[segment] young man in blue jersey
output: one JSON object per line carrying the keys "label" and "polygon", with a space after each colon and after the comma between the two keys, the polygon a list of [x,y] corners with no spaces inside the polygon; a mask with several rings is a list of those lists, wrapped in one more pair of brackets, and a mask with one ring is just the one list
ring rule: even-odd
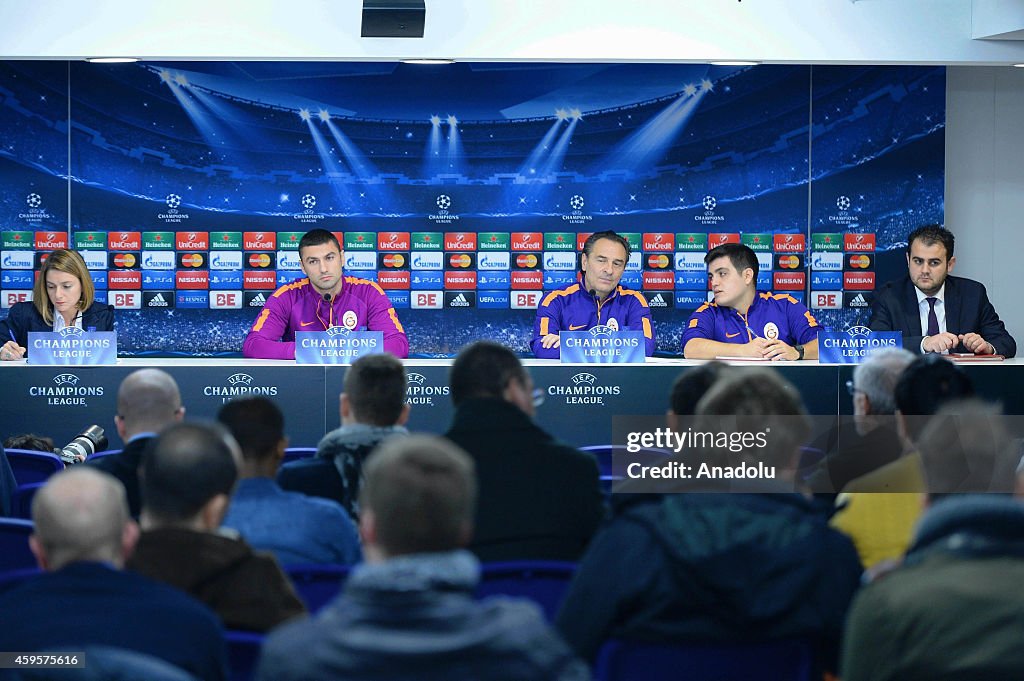
{"label": "young man in blue jersey", "polygon": [[649,307],[642,293],[618,286],[630,255],[629,243],[622,236],[610,230],[594,233],[586,240],[580,259],[581,281],[568,287],[547,293],[538,307],[531,349],[538,358],[559,358],[560,331],[579,331],[602,325],[618,330],[642,330],[646,341],[645,354],[650,357],[655,351],[655,340]]}
{"label": "young man in blue jersey", "polygon": [[690,318],[682,338],[684,356],[689,359],[711,359],[721,356],[736,356],[777,361],[788,360],[818,359],[817,333],[821,327],[807,308],[790,295],[756,291],[756,283],[759,267],[756,254],[743,244],[727,243],[713,249],[705,256],[710,286],[715,300],[699,307]]}

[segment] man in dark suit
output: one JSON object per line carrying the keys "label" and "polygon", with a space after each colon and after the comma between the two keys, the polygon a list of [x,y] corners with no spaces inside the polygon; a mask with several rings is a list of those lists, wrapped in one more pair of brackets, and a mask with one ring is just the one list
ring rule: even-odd
{"label": "man in dark suit", "polygon": [[113,477],[82,465],[52,476],[33,501],[34,532],[28,543],[44,573],[8,590],[0,599],[4,625],[0,629],[0,651],[76,651],[88,646],[111,646],[159,658],[185,670],[200,679],[225,679],[226,655],[221,626],[213,612],[183,592],[122,568],[139,539],[139,528],[129,516],[123,487]]}
{"label": "man in dark suit", "polygon": [[877,331],[902,331],[904,348],[920,354],[929,353],[967,352],[982,355],[1000,354],[1008,358],[1015,356],[1016,345],[989,301],[985,287],[980,283],[969,279],[950,276],[955,264],[953,233],[938,225],[925,225],[909,234],[907,250],[908,276],[885,285],[877,291],[872,307],[871,329]]}
{"label": "man in dark suit", "polygon": [[117,413],[114,419],[118,433],[125,445],[120,453],[87,460],[89,463],[119,479],[125,487],[131,515],[137,519],[141,512],[141,499],[138,475],[143,453],[150,441],[166,426],[182,420],[185,410],[181,403],[179,388],[173,378],[162,370],[149,368],[136,371],[128,375],[120,384],[117,397]]}
{"label": "man in dark suit", "polygon": [[513,351],[494,342],[479,341],[461,350],[450,372],[451,397],[456,408],[452,423],[445,436],[468,452],[475,464],[479,492],[474,537],[469,549],[484,562],[527,559],[578,560],[605,514],[595,458],[555,439],[534,422],[533,381]]}

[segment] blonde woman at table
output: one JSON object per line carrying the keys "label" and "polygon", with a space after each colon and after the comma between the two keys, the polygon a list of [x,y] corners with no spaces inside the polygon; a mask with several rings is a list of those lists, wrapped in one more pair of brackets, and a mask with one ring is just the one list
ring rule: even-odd
{"label": "blonde woman at table", "polygon": [[27,356],[28,332],[59,331],[68,327],[76,327],[86,331],[112,331],[114,327],[114,315],[112,306],[94,301],[94,284],[82,256],[74,250],[58,249],[49,254],[40,269],[34,285],[32,302],[19,302],[11,307],[7,319],[0,322],[0,340],[7,340],[0,348],[0,361],[20,360]]}

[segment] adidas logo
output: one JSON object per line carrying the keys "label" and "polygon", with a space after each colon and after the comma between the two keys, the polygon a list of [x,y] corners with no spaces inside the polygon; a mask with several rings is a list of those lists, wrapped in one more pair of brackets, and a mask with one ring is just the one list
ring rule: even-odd
{"label": "adidas logo", "polygon": [[862,294],[859,293],[851,299],[848,306],[852,308],[857,307],[862,307],[860,308],[868,307],[868,303]]}
{"label": "adidas logo", "polygon": [[266,299],[264,294],[260,293],[251,300],[249,304],[250,307],[261,307],[265,305]]}
{"label": "adidas logo", "polygon": [[648,302],[649,307],[656,308],[663,308],[668,307],[667,301],[664,298],[662,294],[658,293],[658,294],[651,298]]}
{"label": "adidas logo", "polygon": [[168,307],[169,304],[162,293],[158,293],[154,296],[148,301],[147,306],[150,307]]}
{"label": "adidas logo", "polygon": [[451,298],[450,305],[452,307],[469,307],[470,305],[464,294],[460,293],[452,299]]}

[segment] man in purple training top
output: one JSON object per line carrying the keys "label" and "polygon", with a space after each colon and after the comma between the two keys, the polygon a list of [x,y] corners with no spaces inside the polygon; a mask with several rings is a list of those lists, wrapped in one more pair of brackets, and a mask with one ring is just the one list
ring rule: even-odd
{"label": "man in purple training top", "polygon": [[629,243],[613,230],[594,233],[585,241],[580,260],[581,281],[566,288],[547,293],[538,307],[531,349],[538,358],[559,358],[560,331],[573,331],[589,329],[595,326],[606,325],[618,330],[642,330],[646,342],[645,355],[652,356],[656,346],[650,311],[646,300],[641,293],[619,286],[630,252]]}
{"label": "man in purple training top", "polygon": [[300,266],[308,277],[279,287],[269,298],[243,343],[243,355],[250,358],[295,359],[295,331],[323,331],[335,326],[341,326],[353,331],[383,331],[384,349],[399,358],[408,358],[408,340],[395,311],[383,290],[374,282],[354,277],[343,277],[343,252],[334,234],[322,229],[315,229],[306,233],[299,242]]}
{"label": "man in purple training top", "polygon": [[708,267],[709,283],[715,300],[699,307],[690,318],[682,337],[683,352],[686,359],[712,359],[719,356],[737,356],[774,360],[818,359],[817,334],[821,327],[807,308],[790,295],[756,291],[756,283],[759,267],[756,255],[748,246],[728,242],[713,249],[703,258]]}

